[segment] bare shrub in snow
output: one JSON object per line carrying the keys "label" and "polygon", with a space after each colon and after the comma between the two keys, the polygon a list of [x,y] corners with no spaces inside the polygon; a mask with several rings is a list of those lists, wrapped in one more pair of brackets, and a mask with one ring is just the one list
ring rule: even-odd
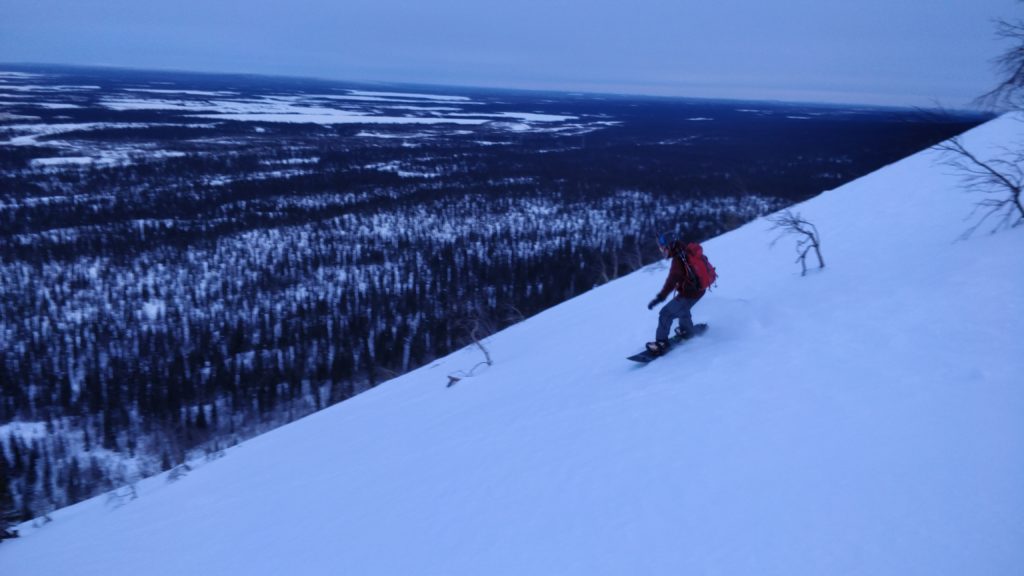
{"label": "bare shrub in snow", "polygon": [[798,213],[794,213],[788,209],[768,218],[773,225],[770,230],[781,230],[779,235],[772,243],[772,247],[783,237],[790,234],[796,235],[798,239],[796,244],[797,260],[802,266],[802,276],[806,275],[807,269],[806,261],[808,253],[813,249],[817,258],[819,270],[825,267],[820,247],[820,236],[815,225],[805,219]]}
{"label": "bare shrub in snow", "polygon": [[484,361],[474,365],[469,371],[461,370],[448,375],[449,381],[447,386],[451,387],[465,377],[473,377],[479,368],[494,365],[489,350],[482,344],[482,339],[496,331],[495,322],[489,313],[478,303],[472,312],[454,322],[455,326],[460,330],[465,332],[484,355]]}
{"label": "bare shrub in snow", "polygon": [[1024,207],[1021,200],[1021,192],[1024,185],[1024,150],[1004,150],[1002,157],[982,158],[965,146],[961,139],[957,137],[940,144],[936,148],[946,154],[946,164],[955,168],[962,178],[964,188],[983,197],[976,203],[976,207],[969,218],[976,220],[963,234],[962,238],[968,237],[987,221],[996,220],[992,232],[1005,227],[1014,227],[1024,222]]}
{"label": "bare shrub in snow", "polygon": [[[968,237],[984,223],[993,219],[997,222],[991,232],[1006,227],[1014,227],[1024,222],[1024,207],[1021,200],[1021,191],[1024,186],[1024,143],[1016,142],[1013,149],[1003,149],[995,156],[984,157],[976,151],[969,150],[958,136],[939,145],[936,148],[946,154],[946,164],[953,167],[962,174],[965,189],[983,196],[971,216],[977,220],[963,233],[962,238]],[[1024,19],[997,21],[997,36],[1010,41],[1012,45],[995,60],[998,72],[1003,79],[996,87],[977,99],[977,104],[998,110],[1024,110]]]}

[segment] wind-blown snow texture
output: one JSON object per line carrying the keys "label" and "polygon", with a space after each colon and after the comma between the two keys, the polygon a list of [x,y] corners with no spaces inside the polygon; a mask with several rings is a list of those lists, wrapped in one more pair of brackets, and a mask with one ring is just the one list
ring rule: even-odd
{"label": "wind-blown snow texture", "polygon": [[[627,574],[888,575],[1020,575],[1024,569],[1024,266],[1024,228],[958,241],[977,197],[964,192],[930,149],[794,208],[820,228],[828,268],[801,278],[789,238],[770,248],[774,234],[763,219],[704,244],[720,275],[719,286],[695,307],[696,318],[713,326],[707,334],[646,367],[625,360],[652,336],[657,316],[644,307],[667,273],[659,264],[591,291],[486,340],[496,364],[448,389],[446,375],[482,361],[480,351],[469,348],[329,409],[235,448],[171,484],[162,476],[139,483],[139,498],[117,508],[101,497],[57,512],[53,522],[0,545],[0,572],[6,576],[240,574],[623,575]],[[1024,123],[1006,116],[971,131],[964,141],[979,151],[1021,140]]]}

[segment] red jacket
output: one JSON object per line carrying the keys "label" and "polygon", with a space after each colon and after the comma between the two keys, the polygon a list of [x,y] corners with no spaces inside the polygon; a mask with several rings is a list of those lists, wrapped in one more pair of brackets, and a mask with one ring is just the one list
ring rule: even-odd
{"label": "red jacket", "polygon": [[668,258],[672,261],[668,276],[662,289],[656,297],[660,300],[664,300],[674,290],[678,292],[678,296],[689,299],[699,300],[705,293],[705,289],[700,288],[696,278],[692,276],[687,266],[683,265],[684,251],[684,243],[677,241],[671,245]]}

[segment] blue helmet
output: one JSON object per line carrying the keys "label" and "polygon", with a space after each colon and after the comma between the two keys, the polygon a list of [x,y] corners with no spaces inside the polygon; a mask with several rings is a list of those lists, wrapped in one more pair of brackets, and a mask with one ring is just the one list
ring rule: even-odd
{"label": "blue helmet", "polygon": [[659,248],[663,249],[667,249],[672,245],[675,240],[675,237],[672,233],[667,232],[661,233],[658,237],[658,244]]}

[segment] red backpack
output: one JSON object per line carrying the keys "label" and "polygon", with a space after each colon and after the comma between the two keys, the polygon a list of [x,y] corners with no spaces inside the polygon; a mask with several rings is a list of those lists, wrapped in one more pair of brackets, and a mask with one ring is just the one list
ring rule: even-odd
{"label": "red backpack", "polygon": [[706,289],[713,285],[717,279],[717,274],[715,269],[704,254],[701,244],[695,243],[689,243],[684,247],[683,254],[683,261],[691,277],[696,279],[696,282],[702,290]]}

